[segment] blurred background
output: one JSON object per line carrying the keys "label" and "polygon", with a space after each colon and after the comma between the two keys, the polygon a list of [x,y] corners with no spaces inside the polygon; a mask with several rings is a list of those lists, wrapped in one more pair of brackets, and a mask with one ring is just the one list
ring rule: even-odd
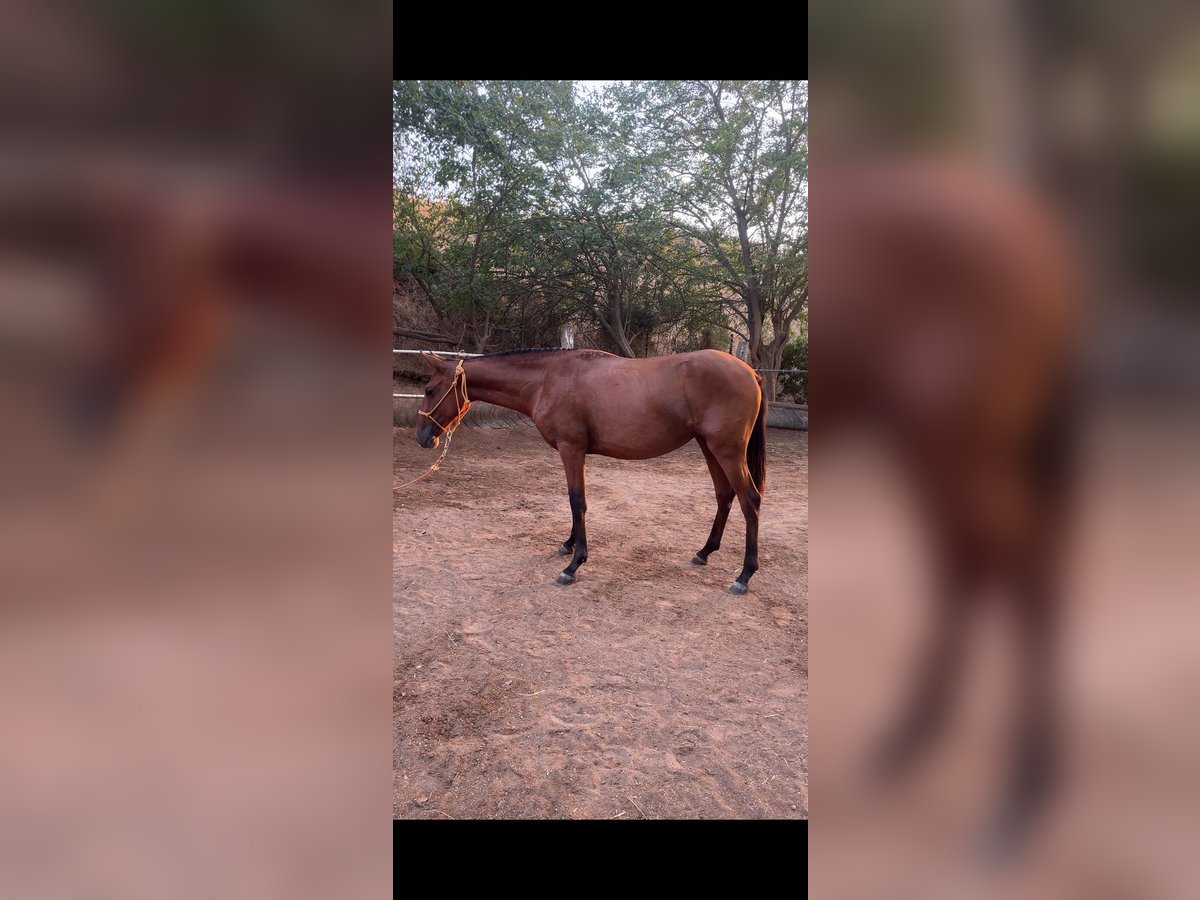
{"label": "blurred background", "polygon": [[392,9],[388,3],[18,3],[7,4],[0,48],[0,384],[4,454],[0,516],[0,705],[6,712],[0,764],[0,894],[7,896],[381,896],[390,891],[390,603],[390,425],[380,385],[387,376],[390,287],[389,102]]}
{"label": "blurred background", "polygon": [[[813,1],[810,5],[811,141],[811,336],[815,361],[810,592],[812,829],[810,886],[814,896],[1091,896],[1181,897],[1195,894],[1200,876],[1188,836],[1200,806],[1200,731],[1193,710],[1200,691],[1200,659],[1195,652],[1200,360],[1200,273],[1194,239],[1200,228],[1200,21],[1195,4],[988,0],[920,0],[910,3]],[[1001,865],[979,853],[988,813],[1004,803],[1012,722],[1028,652],[1004,602],[983,605],[961,640],[951,722],[914,771],[885,790],[865,778],[871,747],[905,704],[930,637],[945,614],[935,603],[939,554],[922,513],[928,487],[896,453],[896,434],[916,427],[915,410],[931,410],[945,382],[921,381],[919,372],[966,353],[990,368],[962,363],[1005,397],[1051,391],[1049,355],[1059,358],[1081,386],[1072,404],[1071,506],[1058,559],[1063,599],[1053,681],[1062,766],[1057,791],[1024,845]],[[1021,343],[1046,321],[1033,303],[1012,335],[999,326],[974,343],[922,316],[926,297],[902,276],[887,289],[889,323],[923,321],[909,366],[888,370],[909,384],[916,404],[886,423],[879,415],[860,428],[822,437],[822,405],[837,400],[836,298],[850,284],[846,269],[829,263],[858,251],[858,272],[886,271],[893,251],[915,234],[944,269],[988,259],[997,279],[975,285],[985,294],[1035,259],[1076,280],[1074,319],[1049,350]],[[859,209],[881,210],[887,197],[907,196],[907,227],[854,247],[820,235],[843,216],[858,184]],[[966,242],[938,210],[972,208],[968,222],[1006,223],[1004,236]],[[1005,216],[1017,202],[1044,224],[1039,232]],[[985,495],[998,485],[981,476],[962,489]],[[858,334],[884,318],[860,318]],[[881,186],[872,200],[863,198],[865,184]]]}
{"label": "blurred background", "polygon": [[[387,416],[374,404],[385,375],[390,294],[387,107],[391,7],[379,4],[131,3],[8,3],[0,47],[0,366],[4,416],[1,662],[7,739],[0,744],[0,890],[6,895],[367,896],[386,890],[388,750],[389,618]],[[984,610],[972,635],[953,728],[912,778],[888,793],[864,786],[859,760],[900,703],[931,621],[928,552],[906,476],[875,431],[852,434],[814,453],[811,548],[812,888],[816,896],[1192,896],[1198,881],[1190,831],[1200,807],[1196,603],[1197,228],[1200,211],[1200,26],[1192,3],[816,0],[810,4],[811,226],[820,235],[822,168],[942,158],[1028,198],[1060,226],[1082,285],[1078,366],[1085,384],[1061,668],[1064,787],[1016,864],[985,869],[974,854],[973,833],[999,796],[1018,651],[1002,608]],[[820,249],[810,275],[820,316]]]}

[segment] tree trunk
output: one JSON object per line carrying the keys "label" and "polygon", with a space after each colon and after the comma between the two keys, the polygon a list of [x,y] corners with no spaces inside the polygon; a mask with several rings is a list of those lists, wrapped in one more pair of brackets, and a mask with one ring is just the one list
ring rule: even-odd
{"label": "tree trunk", "polygon": [[[777,336],[764,348],[764,363],[763,368],[776,369],[781,368],[783,351],[787,335]],[[764,372],[764,386],[769,402],[777,399],[779,372]]]}
{"label": "tree trunk", "polygon": [[626,334],[624,322],[621,313],[621,302],[619,293],[614,293],[610,291],[606,295],[608,299],[608,314],[603,323],[606,330],[615,343],[621,355],[630,358],[636,358],[636,354],[633,349]]}
{"label": "tree trunk", "polygon": [[737,206],[735,213],[746,286],[744,297],[747,307],[747,315],[749,327],[749,344],[748,363],[755,368],[764,368],[763,331],[763,319],[762,285],[754,269],[748,230],[748,223],[745,211]]}

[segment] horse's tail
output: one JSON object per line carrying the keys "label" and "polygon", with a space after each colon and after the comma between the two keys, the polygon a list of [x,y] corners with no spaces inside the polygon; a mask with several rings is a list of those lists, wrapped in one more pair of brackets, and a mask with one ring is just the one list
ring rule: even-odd
{"label": "horse's tail", "polygon": [[766,428],[767,400],[762,377],[758,376],[760,392],[760,403],[757,417],[751,433],[746,453],[746,461],[755,486],[761,495],[765,493],[766,471]]}

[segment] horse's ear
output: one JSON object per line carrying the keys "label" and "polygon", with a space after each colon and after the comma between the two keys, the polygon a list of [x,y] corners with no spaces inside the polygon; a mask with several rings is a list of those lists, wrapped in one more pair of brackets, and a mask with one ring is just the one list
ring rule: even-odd
{"label": "horse's ear", "polygon": [[422,351],[418,357],[430,371],[435,373],[441,370],[441,360],[433,354],[427,351]]}

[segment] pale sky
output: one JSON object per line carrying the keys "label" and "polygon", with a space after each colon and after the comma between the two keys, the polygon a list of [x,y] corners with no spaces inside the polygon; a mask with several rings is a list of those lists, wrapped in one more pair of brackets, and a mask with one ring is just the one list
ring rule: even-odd
{"label": "pale sky", "polygon": [[615,82],[611,80],[597,81],[576,81],[575,84],[591,92],[598,93],[606,87]]}

